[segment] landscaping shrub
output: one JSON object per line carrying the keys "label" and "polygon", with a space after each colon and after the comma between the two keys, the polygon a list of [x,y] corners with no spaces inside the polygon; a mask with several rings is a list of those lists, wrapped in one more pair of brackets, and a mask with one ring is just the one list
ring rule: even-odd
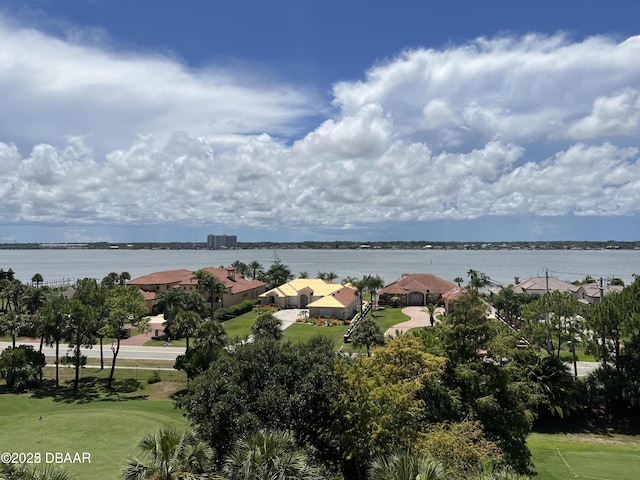
{"label": "landscaping shrub", "polygon": [[160,382],[161,380],[159,373],[157,371],[153,371],[155,372],[152,372],[147,381],[148,384],[154,384]]}
{"label": "landscaping shrub", "polygon": [[17,391],[23,390],[29,386],[37,383],[39,379],[41,370],[45,364],[45,355],[34,350],[32,346],[21,345],[14,348],[10,347],[6,348],[0,356],[0,378],[5,379],[8,387]]}

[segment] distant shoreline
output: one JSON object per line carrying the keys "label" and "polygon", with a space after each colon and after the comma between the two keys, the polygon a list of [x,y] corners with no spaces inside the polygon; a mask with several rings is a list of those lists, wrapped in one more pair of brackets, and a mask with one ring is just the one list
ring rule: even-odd
{"label": "distant shoreline", "polygon": [[[287,249],[392,249],[417,250],[571,250],[640,250],[640,241],[536,241],[530,242],[522,241],[500,242],[437,242],[425,240],[426,241],[376,241],[370,242],[348,241],[316,241],[294,242],[239,242],[236,250]],[[118,243],[97,242],[93,243],[8,243],[0,244],[0,250],[87,249],[134,250],[146,249],[161,250],[208,250],[206,242],[158,242]]]}

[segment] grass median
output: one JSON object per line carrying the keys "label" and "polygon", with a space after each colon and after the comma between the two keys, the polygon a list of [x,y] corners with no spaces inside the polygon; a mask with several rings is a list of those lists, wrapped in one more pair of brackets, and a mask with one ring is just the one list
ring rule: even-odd
{"label": "grass median", "polygon": [[115,372],[114,389],[110,392],[105,389],[108,370],[83,369],[79,392],[74,395],[70,380],[73,375],[73,368],[61,368],[61,385],[57,390],[53,385],[54,369],[45,369],[45,383],[43,388],[36,391],[19,394],[7,393],[4,387],[0,388],[0,451],[5,452],[40,454],[41,463],[63,461],[60,465],[76,479],[97,480],[119,478],[119,471],[127,456],[137,454],[136,445],[145,433],[157,431],[162,425],[183,429],[187,427],[187,422],[180,410],[175,409],[172,395],[186,386],[186,377],[180,372],[162,371],[158,373],[161,381],[149,385],[146,380],[151,372],[146,371],[144,376],[135,370],[119,369]]}

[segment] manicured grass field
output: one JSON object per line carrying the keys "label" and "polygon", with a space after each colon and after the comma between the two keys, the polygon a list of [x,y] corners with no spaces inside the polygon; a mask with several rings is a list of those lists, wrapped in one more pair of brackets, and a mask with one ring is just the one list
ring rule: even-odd
{"label": "manicured grass field", "polygon": [[255,311],[248,312],[237,317],[221,322],[226,332],[229,339],[236,339],[240,340],[249,336],[251,332],[251,329],[257,318],[259,312]]}
{"label": "manicured grass field", "polygon": [[618,435],[572,434],[531,434],[528,440],[528,444],[532,452],[532,460],[534,464],[534,469],[537,473],[536,480],[563,480],[571,478],[599,480],[624,480],[640,478],[640,438],[636,436]]}
{"label": "manicured grass field", "polygon": [[343,337],[349,326],[317,326],[309,324],[293,324],[284,330],[284,338],[294,343],[306,341],[315,336],[321,336],[331,338],[337,351],[343,343]]}
{"label": "manicured grass field", "polygon": [[[43,463],[48,453],[58,452],[76,454],[89,453],[91,462],[60,465],[78,480],[119,479],[119,471],[127,456],[137,454],[136,445],[145,433],[157,431],[161,426],[170,426],[180,429],[188,427],[181,411],[174,409],[174,402],[167,398],[169,393],[184,387],[184,379],[176,376],[152,385],[146,384],[146,379],[138,383],[134,381],[135,372],[130,370],[117,370],[116,394],[108,394],[103,390],[105,371],[99,374],[85,370],[80,395],[74,397],[67,383],[58,390],[49,387],[34,394],[30,393],[16,394],[0,393],[0,451],[40,453]],[[160,372],[161,376],[172,372]]]}

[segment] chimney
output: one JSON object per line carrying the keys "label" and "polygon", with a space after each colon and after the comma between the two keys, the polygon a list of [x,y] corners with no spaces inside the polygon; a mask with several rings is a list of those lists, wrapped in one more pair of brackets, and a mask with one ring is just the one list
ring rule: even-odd
{"label": "chimney", "polygon": [[235,281],[235,268],[231,267],[230,267],[228,268],[227,269],[227,278],[233,281]]}

